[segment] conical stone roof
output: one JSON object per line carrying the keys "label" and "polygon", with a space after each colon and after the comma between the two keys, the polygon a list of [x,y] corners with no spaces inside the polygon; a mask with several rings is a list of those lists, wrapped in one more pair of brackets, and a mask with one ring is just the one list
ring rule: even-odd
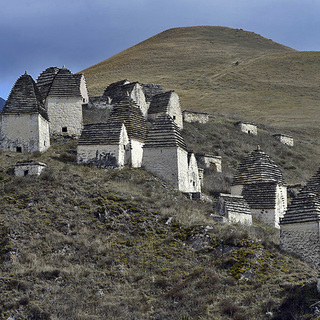
{"label": "conical stone roof", "polygon": [[147,123],[140,109],[134,101],[127,96],[119,102],[115,104],[109,118],[111,122],[119,122],[124,123],[125,127],[126,127],[129,138],[135,138],[141,141],[145,141],[147,134]]}
{"label": "conical stone roof", "polygon": [[43,104],[43,100],[39,90],[35,82],[31,76],[26,73],[24,75],[20,76],[16,82],[13,87],[2,111],[2,114],[10,114],[33,113],[39,113],[44,118],[48,120],[48,115],[46,110]]}
{"label": "conical stone roof", "polygon": [[144,148],[151,148],[172,147],[179,147],[187,151],[187,148],[184,140],[182,136],[179,128],[174,121],[168,114],[163,114],[156,118],[152,128],[149,131],[147,138],[145,142]]}
{"label": "conical stone roof", "polygon": [[168,112],[168,109],[171,97],[174,92],[175,91],[167,91],[169,92],[160,93],[156,95],[153,96],[148,111],[149,114],[153,114],[165,112]]}
{"label": "conical stone roof", "polygon": [[59,71],[60,69],[57,67],[50,67],[41,73],[37,79],[37,85],[43,98],[45,99],[47,96],[49,92],[54,79],[56,75]]}
{"label": "conical stone roof", "polygon": [[233,185],[241,185],[249,183],[260,182],[268,182],[275,181],[281,184],[284,184],[284,180],[283,175],[280,169],[274,161],[270,157],[258,147],[258,148],[249,154],[240,164],[236,173],[233,181]]}

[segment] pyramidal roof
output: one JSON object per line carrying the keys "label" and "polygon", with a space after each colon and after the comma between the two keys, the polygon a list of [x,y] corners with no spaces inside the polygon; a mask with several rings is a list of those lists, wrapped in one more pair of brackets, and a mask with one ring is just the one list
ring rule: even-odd
{"label": "pyramidal roof", "polygon": [[160,84],[148,83],[142,83],[142,88],[145,95],[146,100],[147,102],[151,102],[152,98],[156,95],[165,92]]}
{"label": "pyramidal roof", "polygon": [[64,67],[60,69],[56,67],[50,67],[41,73],[37,80],[37,84],[43,98],[46,99],[48,95],[52,96],[61,97],[81,97],[80,86],[80,81],[83,74],[77,74],[77,75],[70,73],[72,72]]}
{"label": "pyramidal roof", "polygon": [[281,220],[281,224],[296,223],[312,221],[316,221],[320,220],[320,169],[307,183],[301,190],[296,198],[294,198],[288,207],[286,212],[284,216]]}
{"label": "pyramidal roof", "polygon": [[240,214],[246,214],[251,215],[251,211],[249,206],[245,199],[241,196],[236,196],[229,194],[220,194],[220,195],[219,199],[217,203],[217,207],[221,206],[221,201],[223,202],[225,209],[229,212]]}
{"label": "pyramidal roof", "polygon": [[37,85],[43,98],[46,98],[48,94],[51,87],[53,81],[56,75],[59,71],[60,69],[57,67],[50,67],[41,73],[37,79]]}
{"label": "pyramidal roof", "polygon": [[121,101],[123,98],[127,96],[127,93],[130,93],[137,82],[130,82],[126,79],[119,81],[111,84],[106,88],[103,94],[103,97],[108,98],[106,97],[111,97],[112,102],[116,101],[117,102]]}
{"label": "pyramidal roof", "polygon": [[264,152],[260,150],[260,146],[258,148],[249,154],[240,164],[234,178],[233,185],[240,185],[249,183],[260,182],[268,182],[275,181],[281,184],[284,184],[284,180],[283,175],[280,169],[274,161]]}
{"label": "pyramidal roof", "polygon": [[32,113],[39,113],[44,118],[48,120],[48,115],[46,110],[43,104],[43,100],[39,90],[35,82],[31,76],[26,73],[24,75],[20,76],[16,82],[13,87],[2,111],[2,114],[9,114]]}
{"label": "pyramidal roof", "polygon": [[174,121],[170,116],[166,114],[161,114],[163,115],[158,116],[153,124],[152,128],[149,131],[147,138],[145,142],[144,148],[151,148],[172,147],[179,147],[187,151],[187,148],[184,140],[182,136],[179,128]]}
{"label": "pyramidal roof", "polygon": [[152,98],[148,112],[150,114],[166,112],[168,111],[168,108],[171,97],[174,92],[175,91],[167,91],[169,92],[160,93],[152,97]]}
{"label": "pyramidal roof", "polygon": [[113,110],[110,114],[110,121],[115,122],[119,122],[124,123],[125,127],[126,127],[129,138],[135,138],[142,141],[146,140],[147,132],[147,123],[140,109],[134,101],[127,96],[113,106]]}
{"label": "pyramidal roof", "polygon": [[123,123],[119,122],[113,122],[109,121],[105,123],[101,123],[89,124],[85,125],[83,131],[82,129],[81,135],[78,141],[78,145],[115,145],[119,144],[120,140],[120,136]]}

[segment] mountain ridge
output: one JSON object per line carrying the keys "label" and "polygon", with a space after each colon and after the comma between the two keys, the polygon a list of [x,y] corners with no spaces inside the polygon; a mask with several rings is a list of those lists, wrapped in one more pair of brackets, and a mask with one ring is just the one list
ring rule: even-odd
{"label": "mountain ridge", "polygon": [[[139,43],[97,64],[82,71],[86,77],[90,95],[100,95],[108,84],[126,78],[132,81],[160,83],[167,90],[174,89],[179,95],[184,109],[224,114],[282,128],[289,128],[297,124],[297,119],[301,119],[299,126],[315,128],[315,119],[320,120],[315,110],[316,101],[320,98],[320,93],[316,86],[320,79],[318,69],[318,62],[320,58],[320,52],[300,52],[263,37],[252,32],[224,27],[201,26],[169,29]],[[309,90],[304,92],[305,87]]]}

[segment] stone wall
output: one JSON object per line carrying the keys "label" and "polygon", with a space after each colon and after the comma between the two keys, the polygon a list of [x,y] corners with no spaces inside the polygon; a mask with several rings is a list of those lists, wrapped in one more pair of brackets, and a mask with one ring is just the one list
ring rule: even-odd
{"label": "stone wall", "polygon": [[192,123],[194,122],[201,123],[203,124],[208,122],[209,120],[209,116],[207,113],[195,112],[185,110],[182,112],[183,116],[183,121],[185,122]]}
{"label": "stone wall", "polygon": [[22,152],[33,152],[38,151],[42,152],[46,150],[50,147],[49,128],[49,123],[40,114],[3,114],[1,117],[1,149],[6,150]]}
{"label": "stone wall", "polygon": [[222,161],[221,156],[216,156],[205,154],[196,154],[196,157],[200,167],[213,169],[217,172],[222,172]]}
{"label": "stone wall", "polygon": [[293,147],[294,145],[294,141],[292,137],[290,136],[285,135],[281,134],[277,134],[273,135],[273,137],[282,143],[289,146]]}
{"label": "stone wall", "polygon": [[227,218],[229,222],[234,223],[238,223],[246,225],[252,225],[252,215],[248,214],[242,214],[237,212],[229,211],[226,214],[226,218]]}
{"label": "stone wall", "polygon": [[190,155],[189,162],[188,170],[189,182],[189,192],[194,193],[200,193],[201,191],[201,181],[199,177],[199,172],[196,158],[194,154],[193,153]]}
{"label": "stone wall", "polygon": [[242,194],[242,190],[243,192],[244,185],[234,185],[232,186],[231,187],[231,194],[237,196],[241,196]]}
{"label": "stone wall", "polygon": [[145,119],[147,119],[148,115],[149,102],[148,104],[146,101],[145,96],[141,85],[137,83],[136,83],[133,89],[130,94],[130,98],[136,102],[140,109]]}
{"label": "stone wall", "polygon": [[304,260],[309,263],[313,264],[315,267],[320,268],[320,252],[319,221],[311,221],[309,222],[305,222],[286,224],[281,224],[280,235],[280,247],[284,250],[298,255]]}
{"label": "stone wall", "polygon": [[285,186],[277,185],[276,192],[276,201],[275,220],[275,226],[276,228],[280,228],[279,221],[280,223],[280,220],[284,215],[287,209],[287,187]]}
{"label": "stone wall", "polygon": [[185,192],[189,192],[188,187],[188,165],[187,152],[181,148],[173,147],[165,147],[161,148],[144,148],[144,151],[142,165],[145,169],[161,179],[165,181],[175,188],[181,191]]}
{"label": "stone wall", "polygon": [[87,89],[85,77],[82,75],[80,82],[80,91],[82,98],[82,102],[83,104],[87,104],[89,102],[89,98]]}
{"label": "stone wall", "polygon": [[253,135],[257,135],[257,126],[253,124],[241,122],[237,123],[237,124],[241,131],[242,132]]}
{"label": "stone wall", "polygon": [[134,168],[138,168],[142,166],[143,151],[143,147],[144,143],[136,139],[132,138],[131,141],[131,166]]}
{"label": "stone wall", "polygon": [[82,111],[82,97],[52,97],[48,96],[46,100],[45,106],[47,110],[50,122],[50,135],[65,135],[75,137],[80,137],[83,124]]}
{"label": "stone wall", "polygon": [[23,163],[16,163],[14,171],[15,175],[20,177],[32,175],[40,175],[42,171],[46,168],[46,164],[39,162],[25,162]]}

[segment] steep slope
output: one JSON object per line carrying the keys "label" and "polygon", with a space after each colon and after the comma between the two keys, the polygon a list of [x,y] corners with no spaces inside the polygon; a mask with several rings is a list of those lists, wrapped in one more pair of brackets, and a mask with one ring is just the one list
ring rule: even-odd
{"label": "steep slope", "polygon": [[26,158],[24,154],[5,152],[0,153],[2,187],[0,191],[1,214],[0,223],[0,319],[38,320],[61,319],[151,319],[270,319],[269,314],[273,314],[272,319],[305,319],[313,313],[308,307],[317,301],[316,282],[317,271],[295,258],[277,251],[277,235],[275,231],[259,225],[249,228],[216,222],[207,215],[213,212],[209,205],[201,202],[193,202],[141,169],[127,169],[106,172],[91,166],[79,166],[74,163],[75,143],[55,144],[44,154],[32,154],[39,160],[48,164],[48,170],[39,177],[13,177],[11,169],[15,163]]}
{"label": "steep slope", "polygon": [[279,127],[292,127],[298,125],[303,127],[316,128],[318,122],[317,103],[320,99],[320,92],[317,87],[320,79],[319,67],[320,53],[316,52],[298,52],[251,32],[223,27],[189,27],[171,29],[163,32],[83,71],[86,77],[90,94],[95,95],[101,94],[106,85],[123,78],[127,78],[133,81],[161,83],[167,89],[175,89],[180,96],[183,108],[186,109],[226,114]]}

